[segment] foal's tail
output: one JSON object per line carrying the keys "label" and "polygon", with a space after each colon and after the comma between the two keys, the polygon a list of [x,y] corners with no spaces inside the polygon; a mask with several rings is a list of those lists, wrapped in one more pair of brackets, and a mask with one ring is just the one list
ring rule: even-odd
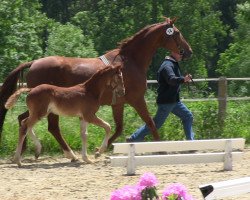
{"label": "foal's tail", "polygon": [[28,62],[20,64],[19,66],[10,73],[4,82],[0,90],[0,142],[1,140],[1,135],[5,117],[7,112],[7,110],[4,105],[8,98],[15,92],[17,85],[17,83],[22,73],[25,68],[29,68],[32,65],[33,61],[29,62]]}
{"label": "foal's tail", "polygon": [[14,106],[18,99],[21,94],[25,92],[30,92],[31,88],[22,88],[18,90],[16,92],[10,96],[5,104],[5,108],[8,109],[12,108]]}

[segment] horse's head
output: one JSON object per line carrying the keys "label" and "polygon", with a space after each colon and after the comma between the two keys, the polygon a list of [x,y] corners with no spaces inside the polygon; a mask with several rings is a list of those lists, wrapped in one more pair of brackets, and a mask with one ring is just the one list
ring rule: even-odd
{"label": "horse's head", "polygon": [[113,98],[114,96],[114,95],[118,97],[121,97],[125,95],[125,88],[124,84],[123,77],[121,69],[121,65],[117,65],[119,66],[112,67],[112,69],[114,72],[113,76],[112,76],[110,81],[109,84],[111,86],[113,93]]}
{"label": "horse's head", "polygon": [[169,18],[165,18],[166,20],[167,21],[163,23],[163,35],[161,43],[163,46],[165,48],[176,53],[182,54],[184,59],[190,58],[192,54],[192,50],[191,47],[185,39],[182,34],[174,24],[177,18],[172,19],[172,20]]}

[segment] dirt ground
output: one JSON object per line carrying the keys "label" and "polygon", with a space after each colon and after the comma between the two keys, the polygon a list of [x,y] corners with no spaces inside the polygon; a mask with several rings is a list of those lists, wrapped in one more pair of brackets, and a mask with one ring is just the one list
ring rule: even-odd
{"label": "dirt ground", "polygon": [[[108,155],[103,155],[93,164],[85,164],[80,161],[72,164],[68,159],[61,157],[57,157],[43,156],[36,161],[32,158],[25,157],[23,161],[23,167],[19,168],[9,160],[4,159],[0,159],[0,200],[77,200],[89,199],[94,200],[109,200],[111,192],[126,185],[135,185],[143,173],[147,172],[151,172],[155,174],[159,181],[159,185],[157,187],[159,195],[166,185],[177,182],[184,184],[195,199],[199,200],[203,199],[198,186],[203,184],[250,176],[250,147],[244,150],[243,160],[233,165],[233,171],[222,171],[223,163],[180,165],[158,166],[142,167],[138,167],[135,176],[126,176],[126,169],[118,167],[111,167],[109,162]],[[225,198],[222,200],[250,200],[250,193],[244,195]],[[80,154],[77,155],[81,158]]]}

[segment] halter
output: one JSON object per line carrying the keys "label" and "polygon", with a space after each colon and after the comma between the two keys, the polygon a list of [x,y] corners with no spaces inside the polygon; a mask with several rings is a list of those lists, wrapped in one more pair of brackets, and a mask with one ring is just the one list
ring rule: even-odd
{"label": "halter", "polygon": [[121,70],[120,73],[115,75],[114,79],[112,79],[110,83],[112,90],[112,100],[111,105],[117,104],[116,103],[116,99],[117,97],[121,97],[117,92],[118,89],[116,88],[118,87],[116,75],[117,76],[121,75],[119,76],[123,77]]}
{"label": "halter", "polygon": [[177,34],[181,34],[180,33],[175,31],[174,29],[174,25],[171,25],[169,22],[166,26],[166,35],[169,37],[173,36],[172,37],[176,44],[179,50],[180,53],[181,51],[183,55],[184,54],[184,50],[182,49],[181,48],[181,47],[178,41],[177,42],[175,37]]}
{"label": "halter", "polygon": [[[116,101],[117,96],[118,96],[116,92],[117,92],[117,89],[116,89],[118,85],[116,85],[112,86],[112,85],[113,79],[110,84],[112,89],[112,100],[111,105],[117,104],[116,103],[117,99]],[[109,66],[111,65],[109,61],[106,57],[107,56],[103,55],[99,57],[100,60],[101,58],[101,61],[106,65],[104,66]],[[121,71],[120,74],[121,72],[121,76],[123,76]]]}

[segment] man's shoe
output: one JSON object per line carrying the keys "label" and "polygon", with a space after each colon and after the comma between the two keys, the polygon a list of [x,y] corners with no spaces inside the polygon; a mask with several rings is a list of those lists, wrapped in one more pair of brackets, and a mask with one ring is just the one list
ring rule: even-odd
{"label": "man's shoe", "polygon": [[131,138],[130,137],[126,137],[126,142],[129,143],[133,142]]}

